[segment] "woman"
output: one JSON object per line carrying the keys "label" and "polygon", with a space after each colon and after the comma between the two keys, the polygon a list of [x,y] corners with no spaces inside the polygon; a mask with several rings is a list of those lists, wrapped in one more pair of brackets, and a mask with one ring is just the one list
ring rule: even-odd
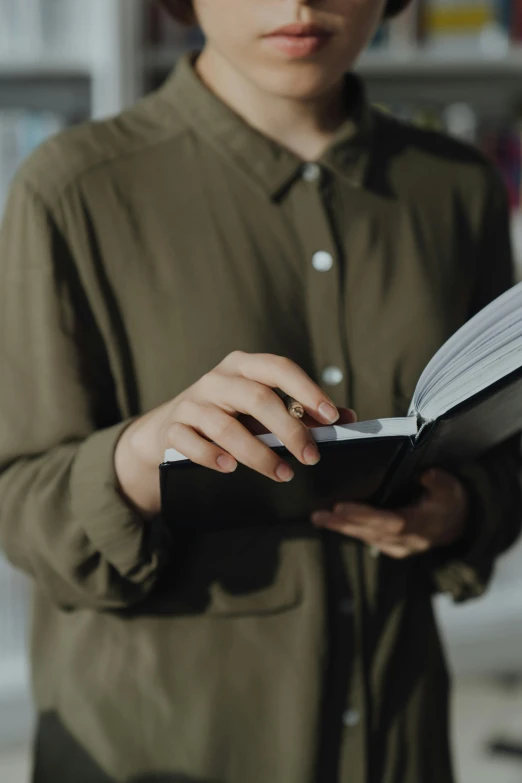
{"label": "woman", "polygon": [[[259,425],[275,433],[302,463],[314,465],[317,456],[307,425],[349,419],[348,405],[363,419],[404,413],[421,370],[437,348],[469,317],[512,283],[506,197],[496,174],[479,154],[456,141],[397,122],[369,107],[362,83],[350,70],[384,16],[405,3],[380,0],[194,0],[194,6],[175,0],[167,4],[174,14],[200,22],[207,39],[202,54],[184,58],[164,86],[116,118],[70,130],[44,145],[22,168],[13,186],[0,240],[1,354],[0,520],[2,545],[11,561],[35,579],[33,666],[39,716],[34,782],[155,780],[232,783],[450,783],[452,776],[447,733],[447,674],[431,607],[432,591],[442,589],[461,601],[485,590],[496,557],[517,535],[520,516],[517,443],[509,442],[478,462],[423,475],[423,494],[414,505],[391,514],[362,505],[324,510],[312,524],[213,532],[186,550],[160,518],[158,467],[166,447],[174,447],[202,465],[227,474],[240,462],[280,483],[292,479],[288,468],[250,432]],[[304,424],[289,417],[276,386],[302,402],[308,416]]]}

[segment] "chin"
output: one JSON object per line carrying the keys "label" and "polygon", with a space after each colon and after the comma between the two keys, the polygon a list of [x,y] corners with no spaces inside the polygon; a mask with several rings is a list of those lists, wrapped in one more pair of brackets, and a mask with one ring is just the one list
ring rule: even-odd
{"label": "chin", "polygon": [[255,83],[259,89],[282,98],[298,100],[305,100],[317,98],[338,84],[344,73],[351,68],[348,62],[345,68],[340,70],[337,63],[334,70],[318,63],[308,63],[300,62],[274,66],[260,66],[250,71],[251,81]]}

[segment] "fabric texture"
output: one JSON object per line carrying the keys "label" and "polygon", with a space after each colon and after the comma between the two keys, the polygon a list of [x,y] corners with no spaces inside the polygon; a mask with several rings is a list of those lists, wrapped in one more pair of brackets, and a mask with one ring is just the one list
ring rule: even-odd
{"label": "fabric texture", "polygon": [[[471,537],[462,545],[402,561],[372,557],[368,547],[309,526],[208,534],[187,551],[159,518],[147,523],[118,491],[112,456],[120,435],[134,418],[175,397],[234,350],[281,354],[294,360],[340,405],[356,408],[360,420],[406,414],[418,376],[435,351],[464,321],[513,282],[506,199],[498,174],[476,151],[443,135],[406,125],[370,107],[358,77],[346,77],[346,99],[351,115],[315,169],[252,128],[206,89],[186,56],[163,87],[117,117],[76,127],[45,143],[18,171],[0,233],[0,540],[8,558],[34,580],[32,655],[35,696],[41,714],[52,715],[109,780],[123,781],[168,774],[217,783],[452,783],[448,738],[447,672],[431,605],[433,591],[442,589],[461,601],[486,590],[495,559],[518,535],[521,515],[518,446],[508,442],[474,464],[458,467],[472,495]],[[53,741],[62,771],[51,783],[68,783],[68,744]]]}

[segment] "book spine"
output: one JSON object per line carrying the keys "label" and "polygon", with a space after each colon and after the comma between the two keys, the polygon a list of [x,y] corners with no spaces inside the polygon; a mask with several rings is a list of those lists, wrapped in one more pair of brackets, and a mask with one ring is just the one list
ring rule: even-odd
{"label": "book spine", "polygon": [[394,465],[382,487],[377,500],[377,505],[391,508],[400,506],[410,502],[418,492],[417,476],[419,466],[435,432],[437,426],[437,422],[427,422],[418,415],[419,429],[417,436],[411,439],[411,444],[407,453]]}
{"label": "book spine", "polygon": [[441,51],[455,51],[456,46],[476,49],[480,44],[480,34],[487,28],[496,25],[497,11],[495,0],[440,0],[426,0],[424,13],[425,41],[431,48]]}
{"label": "book spine", "polygon": [[511,21],[513,0],[495,0],[495,17],[499,26],[505,33],[508,39],[511,35]]}

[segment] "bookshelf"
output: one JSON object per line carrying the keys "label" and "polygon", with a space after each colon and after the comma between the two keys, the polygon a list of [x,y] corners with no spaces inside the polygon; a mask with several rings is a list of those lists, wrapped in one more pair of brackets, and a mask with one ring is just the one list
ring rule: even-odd
{"label": "bookshelf", "polygon": [[[136,76],[141,69],[138,37],[141,27],[138,23],[142,3],[138,0],[92,0],[82,5],[83,11],[77,22],[84,26],[79,47],[53,45],[41,41],[31,52],[27,46],[20,51],[11,51],[0,43],[0,108],[13,106],[13,101],[20,106],[44,105],[49,110],[68,113],[68,106],[74,107],[74,112],[83,118],[108,116],[115,113],[134,100],[138,92]],[[61,2],[65,8],[76,0],[31,0],[44,9],[49,5],[58,6]],[[13,0],[0,0],[0,26],[2,22],[2,4],[10,4]],[[73,93],[82,85],[79,96],[70,95],[63,101],[68,92]],[[63,36],[66,41],[70,30],[64,29]],[[69,22],[74,28],[74,16]]]}
{"label": "bookshelf", "polygon": [[42,81],[66,78],[91,78],[91,64],[87,59],[69,60],[47,56],[41,59],[17,58],[9,59],[5,57],[0,59],[0,80],[19,80],[29,78],[36,80],[41,83]]}
{"label": "bookshelf", "polygon": [[359,65],[359,71],[367,78],[378,76],[392,80],[398,76],[412,78],[420,75],[426,77],[459,75],[474,78],[488,77],[497,78],[520,74],[522,67],[522,45],[513,45],[507,51],[496,57],[489,57],[466,53],[458,54],[457,52],[445,54],[424,50],[418,45],[404,51],[382,50],[370,50],[362,55]]}

